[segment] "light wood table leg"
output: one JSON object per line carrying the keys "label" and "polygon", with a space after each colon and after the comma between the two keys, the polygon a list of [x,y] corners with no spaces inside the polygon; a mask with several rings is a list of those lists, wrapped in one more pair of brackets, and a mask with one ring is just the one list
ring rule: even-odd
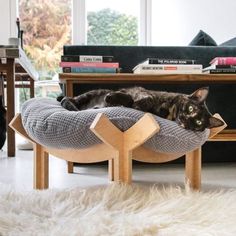
{"label": "light wood table leg", "polygon": [[34,144],[34,188],[37,189],[44,189],[48,188],[49,182],[49,178],[48,171],[49,165],[48,154],[41,145],[37,144]]}
{"label": "light wood table leg", "polygon": [[114,181],[114,159],[110,159],[112,160],[108,160],[108,171],[109,179],[110,181]]}
{"label": "light wood table leg", "polygon": [[68,173],[73,173],[74,165],[74,163],[69,161],[67,163],[67,167]]}
{"label": "light wood table leg", "polygon": [[189,182],[191,188],[195,190],[200,190],[201,186],[201,164],[202,166],[201,159],[201,147],[199,148],[186,154],[185,157],[185,167],[186,181]]}

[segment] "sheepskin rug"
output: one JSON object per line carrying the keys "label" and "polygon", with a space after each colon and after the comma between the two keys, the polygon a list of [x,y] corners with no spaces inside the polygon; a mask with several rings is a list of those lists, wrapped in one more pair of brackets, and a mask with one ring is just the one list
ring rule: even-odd
{"label": "sheepskin rug", "polygon": [[179,187],[168,187],[162,188],[155,186],[150,187],[138,185],[132,186],[127,186],[115,184],[100,187],[81,190],[82,189],[53,190],[18,192],[5,185],[0,184],[0,236],[10,235],[25,236],[30,235],[75,236],[109,236],[113,235],[126,236],[146,236],[150,235],[167,236],[208,236],[212,235],[227,236],[236,236],[236,190],[230,190],[211,192],[193,192],[187,187],[183,189]]}

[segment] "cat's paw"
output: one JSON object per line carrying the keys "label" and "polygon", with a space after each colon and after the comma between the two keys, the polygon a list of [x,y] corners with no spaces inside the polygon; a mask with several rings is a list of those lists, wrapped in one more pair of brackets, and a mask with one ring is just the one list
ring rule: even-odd
{"label": "cat's paw", "polygon": [[74,100],[72,98],[64,97],[61,101],[61,106],[70,111],[77,111],[79,110],[74,103]]}
{"label": "cat's paw", "polygon": [[107,103],[107,106],[120,106],[131,107],[133,103],[133,100],[131,96],[127,94],[119,92],[110,92],[112,93],[108,93],[105,98],[105,102]]}
{"label": "cat's paw", "polygon": [[150,111],[153,107],[153,98],[151,97],[144,97],[144,98],[137,100],[134,102],[133,107],[135,109],[143,111]]}

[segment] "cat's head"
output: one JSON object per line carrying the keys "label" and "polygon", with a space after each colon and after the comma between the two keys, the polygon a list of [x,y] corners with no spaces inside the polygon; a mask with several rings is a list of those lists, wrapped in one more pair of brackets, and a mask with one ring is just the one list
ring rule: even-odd
{"label": "cat's head", "polygon": [[209,91],[208,87],[204,87],[197,90],[191,94],[183,98],[180,105],[177,119],[180,125],[186,129],[189,129],[195,131],[203,131],[207,128],[211,128],[218,127],[224,125],[224,122],[212,116],[207,107],[205,102]]}

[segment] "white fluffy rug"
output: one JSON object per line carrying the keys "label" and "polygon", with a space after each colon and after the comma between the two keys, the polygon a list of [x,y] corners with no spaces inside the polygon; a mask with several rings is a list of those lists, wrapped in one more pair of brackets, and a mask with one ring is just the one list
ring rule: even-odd
{"label": "white fluffy rug", "polygon": [[14,235],[21,236],[34,235],[71,236],[75,235],[104,236],[111,236],[115,235],[124,236],[146,236],[150,235],[171,236],[205,236],[216,235],[223,236],[236,235],[236,190],[221,191],[208,193],[192,192],[187,188],[184,190],[178,187],[160,188],[155,187],[127,186],[113,184],[107,187],[102,187],[85,190],[76,189],[62,190],[31,191],[29,192],[17,192],[4,185],[0,185],[0,235]]}

